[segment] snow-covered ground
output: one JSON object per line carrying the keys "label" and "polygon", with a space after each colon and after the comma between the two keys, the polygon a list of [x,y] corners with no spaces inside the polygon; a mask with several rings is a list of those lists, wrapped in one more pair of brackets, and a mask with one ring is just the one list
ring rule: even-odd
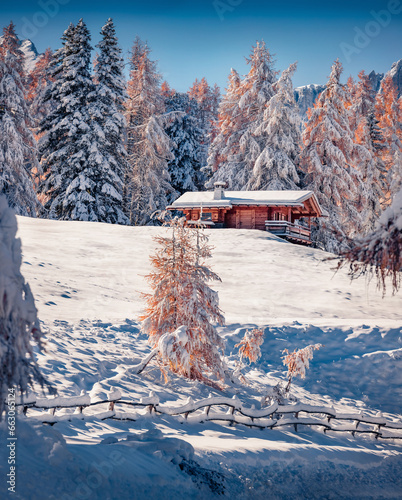
{"label": "snow-covered ground", "polygon": [[[150,349],[139,329],[138,318],[144,305],[140,293],[148,290],[144,277],[150,269],[148,258],[154,248],[152,236],[166,229],[121,227],[102,224],[37,220],[18,218],[24,258],[22,272],[32,288],[47,335],[47,352],[37,355],[44,373],[56,384],[60,396],[79,396],[82,390],[92,397],[104,399],[111,387],[120,390],[126,400],[137,401],[153,390],[163,404],[183,405],[190,395],[195,401],[212,395],[237,396],[246,406],[260,408],[260,400],[275,384],[286,379],[281,357],[283,348],[291,349],[318,342],[325,346],[315,353],[305,380],[295,380],[291,392],[297,400],[315,405],[333,406],[337,411],[375,416],[380,412],[386,420],[402,421],[402,295],[381,297],[373,282],[368,288],[364,279],[351,283],[345,269],[335,274],[328,253],[287,243],[265,232],[241,230],[209,230],[213,252],[212,267],[223,280],[216,284],[227,325],[218,330],[226,340],[227,364],[234,366],[237,344],[248,327],[259,325],[266,332],[260,361],[245,370],[249,385],[228,387],[222,392],[172,376],[167,384],[155,365],[136,376],[131,369]],[[215,423],[183,423],[178,416],[140,416],[136,422],[105,420],[89,416],[94,410],[86,409],[87,419],[60,422],[51,427],[34,421],[34,410],[18,422],[18,488],[13,498],[33,499],[56,498],[120,499],[165,498],[214,498],[220,496],[236,498],[400,498],[402,490],[402,442],[346,433],[326,433],[316,428],[261,430]],[[96,411],[107,411],[107,406],[99,405]],[[71,410],[59,410],[56,415],[67,414]]]}

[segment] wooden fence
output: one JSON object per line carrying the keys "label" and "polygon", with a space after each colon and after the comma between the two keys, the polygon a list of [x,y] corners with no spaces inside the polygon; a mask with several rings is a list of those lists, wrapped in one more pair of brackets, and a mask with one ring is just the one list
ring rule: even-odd
{"label": "wooden fence", "polygon": [[[237,397],[209,397],[195,402],[190,398],[179,406],[171,406],[167,404],[160,404],[159,399],[154,393],[137,401],[125,400],[118,390],[109,394],[107,399],[92,401],[89,395],[83,394],[77,397],[36,398],[32,396],[17,402],[16,406],[21,408],[21,412],[28,417],[52,425],[61,421],[107,419],[135,421],[153,415],[171,416],[180,418],[181,422],[200,423],[211,421],[226,423],[230,425],[238,424],[263,429],[273,429],[291,425],[297,433],[299,426],[321,427],[325,432],[347,432],[353,434],[370,434],[382,439],[402,439],[402,422],[388,420],[380,416],[369,416],[362,413],[341,413],[330,407],[309,405],[302,403],[287,405],[272,404],[271,406],[258,409],[254,407],[245,407]],[[98,405],[107,405],[107,409],[101,412],[91,411]],[[60,409],[64,411],[72,408],[76,410],[72,413],[60,413]],[[123,407],[124,411],[117,411],[116,406]],[[127,406],[138,411],[126,411]]]}

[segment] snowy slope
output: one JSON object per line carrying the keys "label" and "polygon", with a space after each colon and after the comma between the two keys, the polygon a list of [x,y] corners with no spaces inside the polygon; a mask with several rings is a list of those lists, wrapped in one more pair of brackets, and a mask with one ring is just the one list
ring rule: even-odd
{"label": "snowy slope", "polygon": [[[262,231],[227,229],[209,231],[210,243],[215,247],[211,264],[223,281],[214,286],[219,292],[221,307],[228,323],[281,323],[286,321],[312,322],[327,325],[349,325],[362,322],[372,325],[400,325],[402,321],[402,300],[400,295],[392,297],[389,293],[383,300],[374,283],[367,288],[364,278],[351,283],[346,270],[334,273],[335,261],[325,261],[331,254],[289,243]],[[42,321],[61,319],[75,322],[81,319],[99,319],[106,321],[137,318],[144,306],[139,294],[148,290],[143,276],[150,271],[149,257],[154,247],[152,236],[165,230],[152,227],[128,227],[80,222],[58,222],[47,220],[19,218],[19,236],[23,239],[23,274],[32,285]]]}
{"label": "snowy slope", "polygon": [[[60,422],[51,427],[33,423],[34,409],[29,420],[19,422],[19,493],[12,498],[168,499],[229,497],[238,499],[281,498],[399,498],[402,487],[402,443],[346,434],[327,434],[312,428],[263,430],[213,423],[182,423],[176,416],[143,416],[134,422],[92,419]],[[244,370],[249,384],[212,392],[214,396],[237,396],[246,406],[260,408],[260,401],[278,382],[286,379],[280,351],[319,342],[325,346],[315,354],[306,379],[293,382],[292,397],[308,404],[332,406],[338,411],[376,416],[380,410],[387,420],[402,421],[402,295],[382,298],[373,285],[367,289],[364,280],[350,283],[345,271],[334,274],[324,252],[287,243],[267,233],[248,230],[210,230],[210,241],[215,247],[211,264],[223,281],[216,284],[227,325],[218,330],[226,341],[227,363],[233,367],[236,359],[235,344],[241,339],[247,326],[263,326],[265,335],[260,362]],[[148,257],[154,247],[152,236],[166,230],[159,228],[132,228],[90,223],[37,220],[19,217],[19,234],[23,243],[23,274],[31,284],[47,336],[47,352],[37,355],[43,371],[56,383],[60,396],[78,396],[83,389],[92,399],[105,398],[110,388],[119,389],[126,399],[137,401],[153,390],[163,404],[183,405],[190,396],[196,401],[209,396],[210,388],[172,376],[166,384],[156,366],[147,368],[140,377],[131,370],[150,349],[139,329],[138,316],[144,306],[139,292],[148,290],[143,276],[150,270]],[[107,411],[107,405],[99,405],[96,411]],[[68,414],[72,410],[58,410],[57,415]]]}

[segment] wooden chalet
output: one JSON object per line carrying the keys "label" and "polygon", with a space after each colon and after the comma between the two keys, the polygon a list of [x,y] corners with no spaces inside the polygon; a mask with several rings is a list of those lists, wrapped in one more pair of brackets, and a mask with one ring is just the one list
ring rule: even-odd
{"label": "wooden chalet", "polygon": [[311,227],[311,218],[322,217],[327,215],[320,206],[316,197],[312,191],[224,191],[225,183],[215,183],[215,191],[197,192],[186,192],[167,208],[171,210],[177,210],[183,212],[189,223],[202,223],[206,225],[221,228],[254,229],[265,230],[291,241],[310,245]]}

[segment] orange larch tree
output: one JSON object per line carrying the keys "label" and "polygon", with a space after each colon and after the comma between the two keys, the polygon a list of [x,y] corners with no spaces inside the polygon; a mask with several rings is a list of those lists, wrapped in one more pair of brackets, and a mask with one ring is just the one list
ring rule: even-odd
{"label": "orange larch tree", "polygon": [[28,76],[27,93],[27,102],[35,124],[33,129],[36,140],[38,140],[42,134],[38,134],[38,127],[41,122],[50,112],[52,108],[52,104],[51,100],[45,100],[45,95],[46,91],[54,80],[51,69],[52,70],[53,52],[50,48],[46,48],[45,53],[39,56],[34,68]]}
{"label": "orange larch tree", "polygon": [[171,89],[167,81],[166,80],[162,82],[161,87],[161,94],[164,99],[167,99],[173,96],[176,92],[174,89]]}
{"label": "orange larch tree", "polygon": [[315,192],[322,206],[328,213],[328,218],[316,222],[312,236],[315,243],[330,252],[338,253],[347,240],[361,229],[361,218],[357,209],[358,201],[359,172],[354,166],[353,156],[354,144],[354,137],[350,128],[348,104],[350,99],[346,87],[339,82],[343,67],[337,59],[333,64],[330,77],[325,89],[319,96],[310,113],[303,135],[304,148],[301,159],[301,168],[305,174],[304,187]]}
{"label": "orange larch tree", "polygon": [[380,91],[378,92],[375,105],[376,111],[376,116],[383,138],[384,145],[382,153],[382,158],[387,170],[387,185],[388,189],[387,204],[391,202],[393,197],[400,189],[402,177],[402,130],[401,126],[402,120],[402,101],[398,97],[398,91],[390,75],[386,75],[381,83]]}
{"label": "orange larch tree", "polygon": [[[240,131],[241,116],[239,110],[239,101],[241,96],[240,89],[241,80],[237,71],[232,68],[228,78],[228,84],[226,92],[221,101],[218,110],[218,122],[217,124],[218,132],[211,144],[209,151],[207,170],[210,175],[215,173],[221,165],[227,161],[228,156],[232,155],[238,147],[238,140],[239,136],[236,132]],[[226,178],[225,183],[230,179]]]}
{"label": "orange larch tree", "polygon": [[160,83],[161,77],[157,70],[157,63],[149,58],[151,49],[137,37],[130,54],[130,78],[127,88],[128,98],[125,103],[125,115],[127,127],[127,147],[129,166],[126,173],[124,184],[125,211],[132,225],[144,225],[153,223],[152,215],[157,211],[164,210],[169,203],[169,197],[175,197],[175,191],[170,183],[170,176],[168,170],[168,162],[174,158],[171,152],[171,141],[165,132],[164,128],[169,121],[165,114],[164,100],[161,94]]}
{"label": "orange larch tree", "polygon": [[318,350],[323,346],[320,344],[312,344],[314,345],[309,345],[304,348],[298,350],[294,350],[291,354],[286,348],[283,352],[285,355],[283,360],[283,364],[288,367],[287,377],[288,375],[288,383],[285,389],[285,393],[289,391],[290,386],[292,379],[296,376],[300,376],[303,380],[306,375],[306,371],[309,367],[309,362],[313,357],[313,351]]}
{"label": "orange larch tree", "polygon": [[221,280],[204,261],[212,256],[207,236],[196,229],[187,226],[185,218],[173,218],[168,224],[170,235],[154,237],[159,247],[155,254],[151,257],[152,271],[147,278],[153,293],[144,294],[146,301],[146,310],[142,318],[142,329],[149,337],[149,341],[153,348],[158,348],[160,361],[172,371],[187,378],[200,380],[210,385],[216,385],[211,376],[224,379],[224,369],[220,352],[225,345],[215,329],[215,324],[224,324],[224,318],[219,307],[218,293],[208,286],[208,282]]}
{"label": "orange larch tree", "polygon": [[355,143],[353,151],[353,159],[355,168],[359,171],[362,183],[358,194],[359,198],[358,208],[362,218],[362,234],[366,234],[373,230],[375,225],[382,210],[381,203],[386,193],[385,177],[386,169],[381,157],[382,147],[382,139],[374,115],[374,95],[371,83],[366,73],[362,71],[358,74],[359,78],[352,94],[350,113],[352,130]]}

